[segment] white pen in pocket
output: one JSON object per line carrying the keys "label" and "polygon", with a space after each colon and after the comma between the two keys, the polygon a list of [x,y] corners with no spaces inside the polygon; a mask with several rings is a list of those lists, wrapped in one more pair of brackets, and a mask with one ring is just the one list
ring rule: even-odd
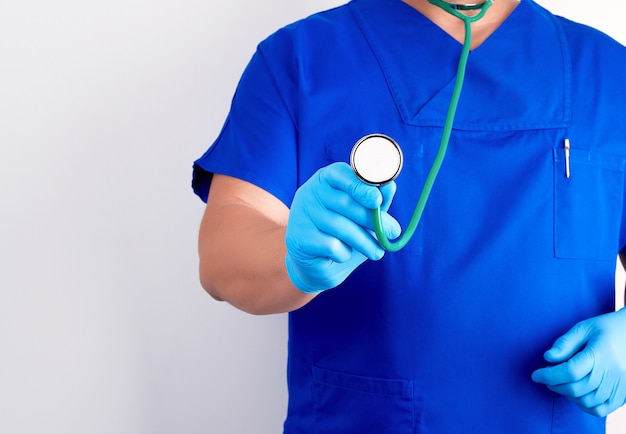
{"label": "white pen in pocket", "polygon": [[564,141],[564,145],[563,150],[564,148],[565,166],[565,172],[566,178],[570,178],[571,173],[570,168],[570,148],[571,150],[570,142],[568,138],[567,137]]}

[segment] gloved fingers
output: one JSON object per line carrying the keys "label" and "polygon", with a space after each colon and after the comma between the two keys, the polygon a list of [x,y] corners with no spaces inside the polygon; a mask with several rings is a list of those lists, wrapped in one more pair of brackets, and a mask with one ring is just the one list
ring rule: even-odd
{"label": "gloved fingers", "polygon": [[554,366],[539,369],[532,373],[532,377],[533,381],[547,385],[549,387],[561,385],[568,385],[581,380],[591,373],[594,366],[594,361],[593,352],[587,349],[586,348],[568,360],[564,362]]}
{"label": "gloved fingers", "polygon": [[611,397],[612,393],[611,388],[607,387],[600,387],[578,398],[573,400],[575,402],[582,408],[586,410],[591,410],[607,403]]}
{"label": "gloved fingers", "polygon": [[[287,252],[285,260],[288,275],[295,286],[302,291],[308,293],[316,293],[338,286],[361,264],[367,259],[377,260],[383,257],[385,252],[370,231],[373,226],[371,212],[383,203],[383,194],[377,187],[366,184],[359,180],[347,163],[334,163],[319,170],[297,190],[291,206],[285,237]],[[387,214],[383,218],[391,235],[399,231],[399,224]],[[393,194],[393,186],[385,190],[389,202]]]}
{"label": "gloved fingers", "polygon": [[[596,374],[594,369],[590,374],[579,380],[568,383],[553,385],[546,385],[549,389],[555,392],[568,397],[574,400],[583,399],[587,400],[597,393],[602,381],[602,374]],[[594,405],[600,404],[598,402]]]}
{"label": "gloved fingers", "polygon": [[578,399],[574,400],[583,410],[590,414],[600,417],[605,417],[623,404],[626,398],[619,382],[614,382],[604,381],[599,388],[588,394]]}
{"label": "gloved fingers", "polygon": [[[401,234],[402,230],[399,222],[389,214],[386,212],[382,212],[381,216],[383,228],[385,234],[388,239],[391,240],[398,238]],[[373,231],[373,227],[371,230]]]}
{"label": "gloved fingers", "polygon": [[568,383],[552,385],[548,384],[547,387],[554,392],[573,399],[579,398],[586,395],[590,393],[589,392],[595,389],[591,389],[587,381],[588,377],[586,377],[579,381]]}
{"label": "gloved fingers", "polygon": [[580,350],[584,347],[588,339],[588,334],[589,328],[588,323],[583,321],[577,324],[566,333],[557,339],[551,348],[544,354],[544,358],[549,362],[554,363],[558,363],[563,362],[569,359]]}
{"label": "gloved fingers", "polygon": [[350,259],[352,252],[352,248],[344,243],[336,237],[330,234],[325,233],[317,228],[300,234],[296,237],[286,236],[286,246],[292,257],[301,262],[311,261],[320,258],[327,258],[339,263],[343,263]]}
{"label": "gloved fingers", "polygon": [[[626,402],[626,348],[622,337],[626,318],[622,310],[589,319],[578,324],[556,341],[553,347],[544,354],[547,361],[561,363],[553,367],[539,369],[533,373],[533,380],[546,384],[549,389],[567,396],[587,413],[603,417],[615,410]],[[586,377],[580,377],[587,372]]]}
{"label": "gloved fingers", "polygon": [[379,187],[379,191],[381,192],[383,199],[381,206],[381,210],[385,212],[389,210],[397,189],[397,186],[394,180],[390,182]]}
{"label": "gloved fingers", "polygon": [[605,417],[622,406],[626,399],[626,394],[624,391],[623,385],[618,382],[613,382],[610,386],[598,388],[597,396],[584,401],[580,406],[587,412],[598,417]]}
{"label": "gloved fingers", "polygon": [[297,288],[306,293],[313,294],[318,293],[337,286],[344,281],[347,276],[357,267],[367,259],[357,253],[352,255],[350,259],[343,263],[341,267],[336,267],[332,260],[327,258],[313,258],[303,259],[295,258],[288,252],[285,259],[286,268],[289,276],[292,282]]}
{"label": "gloved fingers", "polygon": [[[347,248],[349,252],[354,249],[369,259],[374,260],[380,260],[384,254],[384,251],[375,238],[364,228],[350,219],[338,213],[332,212],[328,212],[318,215],[315,221],[315,225],[320,232],[326,235],[323,250],[315,250],[317,256],[330,258],[338,262],[343,262],[351,256],[345,257],[344,253]],[[336,250],[342,253],[341,257],[332,253]]]}
{"label": "gloved fingers", "polygon": [[597,406],[588,408],[584,407],[581,407],[584,411],[594,416],[599,417],[606,417],[621,406],[616,404],[609,401],[604,403]]}
{"label": "gloved fingers", "polygon": [[[374,230],[372,215],[372,211],[362,206],[346,193],[336,190],[332,194],[328,194],[323,198],[319,198],[326,210],[333,211],[337,214],[345,217],[359,226],[364,228],[370,231]],[[384,229],[388,238],[393,239],[399,236],[401,232],[400,224],[392,217],[384,211],[381,215]],[[319,213],[320,216],[325,213]]]}
{"label": "gloved fingers", "polygon": [[334,163],[319,170],[317,173],[320,182],[325,184],[335,190],[343,191],[353,198],[361,206],[371,210],[380,206],[383,202],[383,196],[378,188],[360,181],[347,163]]}

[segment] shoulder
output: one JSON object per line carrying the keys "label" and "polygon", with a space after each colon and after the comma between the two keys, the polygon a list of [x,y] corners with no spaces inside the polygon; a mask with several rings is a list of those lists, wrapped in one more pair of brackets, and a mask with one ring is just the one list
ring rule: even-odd
{"label": "shoulder", "polygon": [[264,66],[271,75],[277,86],[283,89],[291,87],[305,87],[319,80],[323,82],[329,77],[337,76],[337,69],[350,63],[347,58],[357,56],[357,46],[362,47],[365,40],[353,13],[352,2],[335,8],[317,13],[287,25],[279,29],[258,44],[255,56]]}
{"label": "shoulder", "polygon": [[622,107],[626,98],[626,82],[623,78],[626,67],[626,47],[610,36],[598,29],[557,15],[551,15],[561,35],[561,45],[565,59],[571,66],[571,78],[574,92],[578,94],[585,93],[590,97],[599,98],[601,94],[611,105]]}
{"label": "shoulder", "polygon": [[299,54],[305,53],[318,47],[328,49],[332,47],[333,42],[337,42],[339,33],[345,35],[346,27],[355,22],[348,3],[325,11],[319,12],[284,26],[270,35],[258,45],[257,50],[268,55],[279,55],[280,53]]}
{"label": "shoulder", "polygon": [[611,53],[622,57],[626,56],[626,48],[621,44],[597,28],[592,27],[553,13],[542,6],[531,0],[528,0],[530,4],[542,19],[553,22],[556,26],[572,55],[585,54],[588,50]]}
{"label": "shoulder", "polygon": [[563,17],[555,16],[555,18],[562,28],[564,37],[573,59],[577,56],[584,57],[586,61],[590,57],[597,62],[608,62],[615,66],[621,65],[626,67],[626,47],[605,33],[598,29],[584,24],[579,23]]}

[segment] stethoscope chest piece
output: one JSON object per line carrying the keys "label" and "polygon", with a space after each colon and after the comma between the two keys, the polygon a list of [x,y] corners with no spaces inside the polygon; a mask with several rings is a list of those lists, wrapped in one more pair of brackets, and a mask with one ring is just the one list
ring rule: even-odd
{"label": "stethoscope chest piece", "polygon": [[352,149],[350,157],[350,163],[354,172],[359,179],[369,184],[376,185],[383,185],[395,179],[399,174],[402,168],[403,162],[403,157],[402,152],[398,144],[391,138],[383,134],[371,134],[363,137],[356,142]]}

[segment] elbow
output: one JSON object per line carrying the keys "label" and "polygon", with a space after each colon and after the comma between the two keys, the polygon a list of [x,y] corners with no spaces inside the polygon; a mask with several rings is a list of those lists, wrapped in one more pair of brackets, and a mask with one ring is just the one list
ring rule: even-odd
{"label": "elbow", "polygon": [[214,284],[214,280],[210,272],[207,271],[207,267],[203,265],[201,260],[199,270],[199,277],[200,283],[203,289],[214,299],[218,301],[224,301],[224,298],[219,294],[218,287]]}
{"label": "elbow", "polygon": [[225,302],[246,313],[259,316],[284,313],[292,311],[301,307],[310,301],[313,297],[294,288],[285,276],[267,279],[248,276],[241,272],[228,271],[228,267],[220,266],[220,261],[200,255],[199,278],[202,288],[215,300]]}
{"label": "elbow", "polygon": [[[289,309],[275,306],[268,303],[264,297],[255,297],[242,291],[237,292],[237,288],[232,288],[233,282],[229,283],[225,282],[220,283],[220,277],[212,274],[201,267],[199,275],[202,288],[215,300],[227,303],[239,310],[246,313],[257,316],[261,316],[287,312]],[[263,291],[253,291],[257,293]]]}
{"label": "elbow", "polygon": [[249,297],[238,297],[233,288],[229,287],[233,285],[232,278],[229,286],[228,281],[224,281],[220,274],[205,265],[201,261],[200,265],[199,276],[200,283],[205,292],[211,296],[215,301],[225,302],[246,313],[254,315],[264,315],[274,313],[266,309],[264,306],[256,304],[254,299]]}
{"label": "elbow", "polygon": [[213,290],[210,289],[201,282],[201,284],[203,288],[214,300],[222,302],[224,301],[224,299],[217,295],[217,293]]}

